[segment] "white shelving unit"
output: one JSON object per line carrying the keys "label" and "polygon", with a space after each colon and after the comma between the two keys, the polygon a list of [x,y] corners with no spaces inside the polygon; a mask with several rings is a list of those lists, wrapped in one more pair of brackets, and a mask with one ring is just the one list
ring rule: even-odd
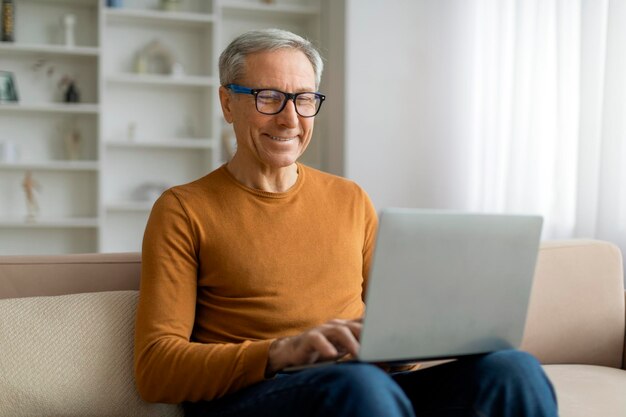
{"label": "white shelving unit", "polygon": [[[0,43],[0,69],[14,72],[20,98],[18,103],[0,103],[0,142],[10,143],[17,151],[13,161],[0,160],[0,254],[59,253],[139,251],[146,221],[159,190],[198,178],[216,168],[228,158],[221,145],[225,136],[217,90],[219,86],[217,67],[219,52],[237,35],[248,30],[273,26],[294,31],[320,43],[320,0],[277,0],[271,4],[258,0],[181,0],[179,11],[163,11],[160,0],[124,0],[122,8],[108,8],[105,0],[20,0],[16,5],[16,43]],[[29,220],[22,182],[28,171],[41,188],[36,194],[41,213],[35,221]],[[76,79],[81,95],[80,103],[64,103],[59,81],[64,75]],[[76,16],[75,46],[65,46],[61,19],[70,13]],[[309,148],[305,162],[315,166],[321,166],[321,145],[314,140]],[[79,156],[68,151],[68,134],[79,132]],[[149,60],[138,59],[138,52],[152,48]],[[169,60],[175,62],[174,74],[167,68]]]}
{"label": "white shelving unit", "polygon": [[[215,19],[211,1],[182,2],[180,11],[159,11],[159,1],[127,0],[120,9],[103,8],[101,35],[103,87],[101,138],[104,173],[111,173],[102,177],[102,215],[104,226],[99,244],[101,251],[139,250],[147,217],[158,191],[177,184],[187,182],[201,176],[215,167],[220,159],[214,153],[213,139],[218,133],[212,122],[215,111],[212,98],[216,91],[212,41],[215,36]],[[158,65],[138,73],[137,52],[156,43],[160,46],[154,48],[154,59]],[[172,76],[165,63],[166,59],[177,63],[180,71]],[[197,140],[199,146],[190,146]]]}
{"label": "white shelving unit", "polygon": [[[0,141],[14,148],[12,160],[3,160],[0,156],[0,254],[86,252],[98,251],[98,235],[101,225],[98,207],[100,160],[98,150],[98,130],[100,114],[100,92],[98,87],[100,54],[98,26],[100,6],[97,0],[21,0],[16,3],[16,43],[0,43],[0,70],[11,71],[16,79],[19,98],[19,103],[0,103]],[[36,193],[40,214],[35,221],[28,221],[25,195],[22,187],[26,171],[30,171],[39,188]],[[75,79],[81,94],[81,103],[63,103],[59,82],[65,75]],[[75,46],[65,47],[61,20],[68,12],[76,15]],[[74,129],[80,132],[78,155],[68,155],[63,139]]]}

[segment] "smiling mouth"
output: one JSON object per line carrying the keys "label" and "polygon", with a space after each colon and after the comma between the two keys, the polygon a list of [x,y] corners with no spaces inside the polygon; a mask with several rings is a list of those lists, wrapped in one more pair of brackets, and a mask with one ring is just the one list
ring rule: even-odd
{"label": "smiling mouth", "polygon": [[287,142],[293,140],[297,138],[297,136],[291,137],[280,137],[276,136],[268,135],[271,139],[276,141],[283,142]]}

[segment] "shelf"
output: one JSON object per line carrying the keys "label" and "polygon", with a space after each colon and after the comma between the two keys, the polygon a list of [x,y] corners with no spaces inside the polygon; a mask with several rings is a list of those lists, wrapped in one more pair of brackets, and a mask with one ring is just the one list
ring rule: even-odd
{"label": "shelf", "polygon": [[67,47],[63,45],[49,44],[31,44],[9,43],[4,42],[0,44],[0,53],[29,54],[39,54],[63,56],[96,57],[99,55],[99,48],[95,47],[76,46],[72,47]]}
{"label": "shelf", "polygon": [[140,74],[126,73],[121,73],[106,77],[106,81],[110,83],[121,83],[143,85],[179,86],[190,87],[211,87],[216,85],[216,81],[214,77],[203,76],[177,75]]}
{"label": "shelf", "polygon": [[119,201],[113,203],[107,204],[105,207],[107,211],[114,212],[148,212],[152,209],[154,202],[142,201]]}
{"label": "shelf", "polygon": [[26,217],[21,218],[13,217],[7,218],[0,218],[0,227],[7,228],[87,228],[96,228],[99,226],[98,219],[94,217],[79,217],[57,218],[38,218],[34,220],[27,220]]}
{"label": "shelf", "polygon": [[25,170],[48,171],[96,171],[100,168],[98,162],[94,161],[48,161],[46,162],[30,162],[8,163],[0,163],[0,170]]}
{"label": "shelf", "polygon": [[[20,102],[0,102],[0,124],[7,140],[19,146],[18,158],[11,158],[13,151],[9,149],[6,160],[0,157],[0,252],[29,254],[42,252],[57,253],[139,250],[146,220],[161,189],[195,180],[223,163],[221,109],[217,92],[220,86],[217,69],[222,43],[244,31],[266,27],[281,27],[318,40],[322,5],[319,0],[278,0],[267,3],[261,0],[183,0],[179,11],[158,10],[162,0],[123,0],[124,8],[106,7],[106,0],[15,0],[23,25],[17,35],[17,42],[0,42],[0,67],[15,74]],[[42,184],[42,192],[36,194],[37,202],[44,209],[36,220],[27,220],[23,184],[27,171],[32,171],[34,179]],[[178,75],[133,72],[136,54],[153,40],[161,41],[165,49],[148,49],[147,70],[167,68],[170,61],[177,63]],[[64,103],[58,80],[65,75],[78,78],[82,103]],[[63,15],[75,15],[75,46],[64,45]],[[80,159],[70,161],[66,141],[73,130],[80,133]]]}
{"label": "shelf", "polygon": [[21,0],[18,2],[23,2],[54,4],[61,5],[65,5],[74,7],[97,8],[100,0]]}
{"label": "shelf", "polygon": [[109,22],[128,22],[133,23],[139,21],[170,24],[181,24],[188,27],[191,24],[205,25],[215,20],[213,14],[184,12],[171,12],[155,10],[129,9],[116,9],[106,8],[105,13],[106,17]]}
{"label": "shelf", "polygon": [[294,17],[310,17],[320,15],[320,7],[288,4],[267,4],[231,1],[230,1],[221,3],[221,8],[226,12],[264,13],[275,15],[286,15]]}
{"label": "shelf", "polygon": [[159,148],[182,149],[211,149],[215,147],[215,143],[213,139],[185,138],[175,138],[171,139],[154,141],[143,141],[139,140],[135,141],[121,140],[108,141],[104,143],[109,147],[130,148]]}
{"label": "shelf", "polygon": [[5,111],[27,112],[50,113],[88,114],[97,114],[99,111],[99,105],[95,104],[82,104],[48,103],[34,104],[8,103],[0,103],[0,112]]}

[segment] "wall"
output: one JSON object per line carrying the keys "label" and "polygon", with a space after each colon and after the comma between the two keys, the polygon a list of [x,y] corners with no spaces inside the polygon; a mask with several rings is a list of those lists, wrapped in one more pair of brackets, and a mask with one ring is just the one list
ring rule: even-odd
{"label": "wall", "polygon": [[[469,148],[468,134],[460,126],[467,126],[471,113],[470,91],[472,76],[472,52],[464,46],[473,34],[473,18],[462,0],[390,0],[385,2],[369,0],[345,0],[345,115],[343,161],[343,174],[359,183],[370,195],[378,209],[389,206],[459,208],[466,200],[467,180],[464,175],[466,161],[462,157],[465,152],[449,153],[450,149]],[[330,170],[340,170],[331,164]]]}

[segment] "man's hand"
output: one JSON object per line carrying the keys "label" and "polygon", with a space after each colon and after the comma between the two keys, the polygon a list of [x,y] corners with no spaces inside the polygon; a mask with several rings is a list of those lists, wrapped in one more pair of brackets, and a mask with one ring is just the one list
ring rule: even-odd
{"label": "man's hand", "polygon": [[342,320],[336,319],[295,336],[275,340],[270,347],[268,361],[265,373],[266,377],[271,377],[277,372],[289,366],[294,366],[310,364],[323,360],[333,360],[348,354],[357,355],[359,347],[359,341],[362,324],[362,319],[350,320]]}

